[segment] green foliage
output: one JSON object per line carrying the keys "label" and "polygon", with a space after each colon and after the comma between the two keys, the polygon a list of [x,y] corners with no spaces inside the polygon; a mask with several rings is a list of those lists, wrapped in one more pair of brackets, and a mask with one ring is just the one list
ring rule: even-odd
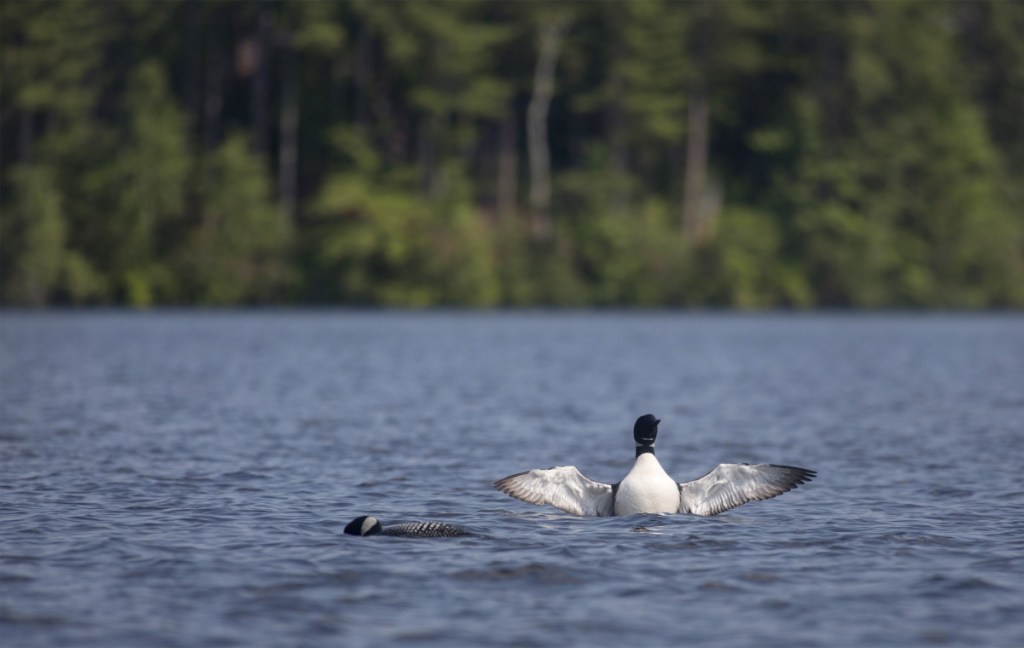
{"label": "green foliage", "polygon": [[724,304],[744,309],[764,308],[780,304],[805,308],[813,303],[812,291],[803,275],[782,257],[782,236],[776,220],[768,213],[742,206],[728,208],[721,216],[714,245],[714,263],[716,272],[711,273],[719,282]]}
{"label": "green foliage", "polygon": [[580,225],[582,234],[578,237],[579,247],[576,254],[583,277],[593,286],[591,301],[596,304],[653,306],[661,304],[680,304],[683,299],[681,286],[687,267],[689,248],[678,234],[663,202],[654,199],[634,213],[625,214],[600,211],[595,213]]}
{"label": "green foliage", "polygon": [[343,174],[329,179],[315,205],[317,237],[313,250],[319,272],[318,298],[351,303],[396,306],[427,306],[439,304],[492,305],[498,301],[498,286],[494,266],[490,233],[468,205],[428,204],[414,194],[384,183],[370,183],[363,175]]}
{"label": "green foliage", "polygon": [[[124,0],[0,2],[0,300],[5,304],[228,304],[308,302],[396,306],[493,305],[811,307],[1024,307],[1024,4],[1011,2],[676,2],[661,0],[615,3],[432,1],[141,3]],[[540,23],[566,19],[548,120],[553,235],[540,237],[530,227],[526,110],[533,95]],[[706,236],[685,241],[681,230],[692,111],[706,97],[709,150],[705,187],[686,213],[706,224]]]}
{"label": "green foliage", "polygon": [[12,94],[14,103],[21,109],[51,111],[55,119],[62,120],[81,118],[94,106],[99,89],[96,79],[102,78],[103,48],[113,28],[105,23],[104,8],[95,2],[10,2],[3,5],[2,27],[5,91]]}
{"label": "green foliage", "polygon": [[247,137],[236,132],[209,155],[204,164],[201,186],[203,208],[200,222],[183,254],[190,299],[205,304],[261,303],[281,300],[293,279],[287,260],[293,229],[270,198],[270,185],[263,162],[249,151]]}
{"label": "green foliage", "polygon": [[[1021,223],[998,193],[999,155],[984,128],[980,115],[964,91],[969,75],[956,60],[953,39],[912,28],[919,23],[937,23],[943,16],[930,6],[894,3],[881,8],[884,20],[866,12],[850,19],[852,36],[847,39],[849,75],[838,93],[849,100],[847,131],[830,132],[826,105],[814,112],[815,144],[802,156],[795,198],[796,223],[817,293],[826,301],[865,306],[979,306],[1015,303],[1008,286],[997,277],[1020,277]],[[1002,245],[989,238],[999,231]]]}
{"label": "green foliage", "polygon": [[185,221],[185,200],[193,159],[187,148],[187,130],[184,116],[170,95],[164,74],[158,63],[150,61],[139,65],[130,77],[126,95],[126,105],[130,121],[127,140],[120,148],[121,154],[118,160],[118,204],[114,212],[119,218],[115,250],[117,279],[122,288],[125,301],[134,306],[148,306],[157,300],[168,301],[174,299],[174,278],[168,263],[168,250],[161,249],[160,238],[172,235]]}
{"label": "green foliage", "polygon": [[349,38],[345,25],[339,21],[335,7],[330,3],[304,2],[287,3],[283,9],[282,22],[286,30],[290,33],[291,45],[301,51],[324,56],[333,56],[343,52]]}
{"label": "green foliage", "polygon": [[656,140],[678,141],[685,133],[685,118],[686,96],[683,90],[693,86],[697,71],[689,51],[689,39],[680,37],[688,32],[692,18],[689,11],[677,3],[663,1],[626,3],[614,8],[613,19],[625,26],[622,35],[622,53],[612,63],[605,102],[621,102],[624,110],[635,122],[635,131],[647,141]]}
{"label": "green foliage", "polygon": [[78,303],[101,298],[108,290],[104,280],[81,254],[67,249],[67,226],[62,196],[57,186],[53,169],[40,165],[20,165],[11,170],[13,190],[18,199],[11,209],[12,217],[3,219],[0,235],[4,257],[12,261],[10,271],[5,273],[4,293],[11,301],[40,307],[53,300],[63,298]]}
{"label": "green foliage", "polygon": [[18,199],[11,225],[12,231],[4,231],[4,239],[11,237],[17,241],[17,248],[11,251],[17,256],[7,290],[14,300],[37,306],[45,304],[54,292],[60,277],[66,240],[66,227],[62,207],[62,201],[55,185],[52,171],[44,167],[30,166],[17,168],[12,171],[12,183]]}

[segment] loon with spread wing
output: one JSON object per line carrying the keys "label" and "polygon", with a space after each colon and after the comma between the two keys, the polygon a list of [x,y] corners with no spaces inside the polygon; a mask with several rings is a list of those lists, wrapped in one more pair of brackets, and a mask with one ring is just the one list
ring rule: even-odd
{"label": "loon with spread wing", "polygon": [[660,420],[649,413],[638,418],[634,427],[636,458],[633,467],[623,479],[614,485],[588,479],[574,465],[532,470],[511,475],[495,482],[494,486],[506,494],[532,504],[553,506],[576,516],[607,516],[646,513],[690,513],[703,516],[712,516],[751,501],[770,499],[808,482],[816,476],[816,471],[791,466],[770,464],[721,464],[699,479],[678,483],[666,473],[653,453]]}

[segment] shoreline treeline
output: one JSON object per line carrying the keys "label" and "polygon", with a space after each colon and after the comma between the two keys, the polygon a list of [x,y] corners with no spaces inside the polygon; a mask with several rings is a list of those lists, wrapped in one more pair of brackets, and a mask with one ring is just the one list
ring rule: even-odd
{"label": "shoreline treeline", "polygon": [[1024,4],[1011,2],[677,2],[653,0],[632,2],[5,2],[0,6],[2,127],[0,293],[3,304],[166,304],[599,305],[939,307],[1024,307]]}

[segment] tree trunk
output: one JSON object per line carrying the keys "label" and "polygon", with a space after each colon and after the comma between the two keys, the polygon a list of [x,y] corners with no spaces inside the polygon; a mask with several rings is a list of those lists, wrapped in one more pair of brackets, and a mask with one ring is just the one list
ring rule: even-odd
{"label": "tree trunk", "polygon": [[497,212],[499,221],[506,222],[512,217],[515,211],[518,188],[518,164],[516,115],[513,102],[510,101],[500,126],[499,140],[497,190]]}
{"label": "tree trunk", "polygon": [[706,185],[709,142],[709,108],[707,95],[702,89],[691,94],[688,115],[688,129],[683,187],[683,198],[682,221],[684,237],[692,246],[702,242],[707,233],[702,204]]}
{"label": "tree trunk", "polygon": [[607,104],[604,113],[608,144],[609,158],[609,205],[612,213],[617,216],[625,215],[629,209],[627,148],[621,108],[616,102],[612,101]]}
{"label": "tree trunk", "polygon": [[531,213],[531,229],[535,238],[548,239],[552,236],[553,226],[550,211],[551,188],[550,175],[550,159],[547,122],[549,110],[555,87],[555,72],[564,34],[569,24],[566,17],[554,17],[539,25],[538,54],[533,83],[533,90],[527,113],[527,137],[530,178],[529,200]]}
{"label": "tree trunk", "polygon": [[356,125],[361,128],[367,128],[370,119],[369,115],[370,87],[373,66],[370,28],[364,21],[360,26],[356,44],[356,49],[354,67],[354,82],[355,90],[353,100],[353,109]]}
{"label": "tree trunk", "polygon": [[257,32],[253,39],[253,47],[254,65],[250,99],[251,105],[251,119],[252,145],[253,151],[259,154],[265,153],[267,149],[268,117],[268,103],[270,76],[268,63],[269,53],[268,45],[270,26],[270,15],[264,11],[258,15]]}
{"label": "tree trunk", "polygon": [[[608,158],[606,171],[607,177],[602,188],[607,200],[606,209],[613,215],[620,217],[629,214],[630,204],[629,144],[628,139],[629,126],[622,98],[626,95],[628,86],[624,72],[612,65],[606,88],[609,98],[604,104],[603,117]],[[630,56],[630,47],[625,41],[625,37],[616,23],[622,19],[622,12],[613,8],[605,13],[605,19],[611,29],[606,47],[611,60],[621,60]]]}
{"label": "tree trunk", "polygon": [[34,113],[30,110],[22,107],[19,111],[18,152],[18,161],[22,163],[27,163],[31,162],[34,136]]}
{"label": "tree trunk", "polygon": [[279,129],[280,142],[278,152],[278,183],[280,207],[285,219],[294,219],[296,215],[297,201],[298,155],[298,130],[300,114],[300,105],[298,81],[298,67],[293,65],[287,65],[283,67],[282,82],[282,90]]}
{"label": "tree trunk", "polygon": [[[186,109],[191,119],[192,127],[190,143],[196,141],[200,133],[199,129],[203,119],[202,57],[202,46],[186,46],[183,79]],[[191,44],[203,44],[203,31],[201,9],[198,3],[186,3],[185,8],[185,42]]]}
{"label": "tree trunk", "polygon": [[203,106],[203,138],[204,146],[207,151],[214,149],[220,140],[220,124],[223,107],[223,56],[218,44],[214,42],[215,37],[211,35],[207,53],[205,88]]}
{"label": "tree trunk", "polygon": [[438,118],[432,113],[422,117],[419,121],[419,130],[417,142],[417,163],[420,180],[420,189],[422,197],[429,199],[435,198],[439,195],[441,186],[441,179],[435,146],[437,124]]}

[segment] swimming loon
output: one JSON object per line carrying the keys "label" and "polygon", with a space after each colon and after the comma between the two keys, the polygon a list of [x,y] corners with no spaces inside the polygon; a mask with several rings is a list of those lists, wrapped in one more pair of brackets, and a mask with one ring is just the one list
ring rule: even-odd
{"label": "swimming loon", "polygon": [[690,513],[703,516],[712,516],[750,501],[770,499],[815,478],[816,471],[790,466],[769,464],[721,464],[699,479],[678,484],[666,473],[654,455],[654,446],[660,420],[648,413],[638,418],[634,426],[634,439],[636,443],[636,460],[628,474],[617,484],[606,484],[589,479],[572,466],[536,469],[511,475],[495,482],[494,487],[511,496],[529,503],[540,505],[548,504],[576,516],[607,516],[643,513]]}
{"label": "swimming loon", "polygon": [[409,537],[458,537],[474,535],[469,531],[457,526],[439,522],[413,522],[384,526],[374,516],[360,516],[351,521],[344,529],[344,533],[358,536],[379,535]]}

